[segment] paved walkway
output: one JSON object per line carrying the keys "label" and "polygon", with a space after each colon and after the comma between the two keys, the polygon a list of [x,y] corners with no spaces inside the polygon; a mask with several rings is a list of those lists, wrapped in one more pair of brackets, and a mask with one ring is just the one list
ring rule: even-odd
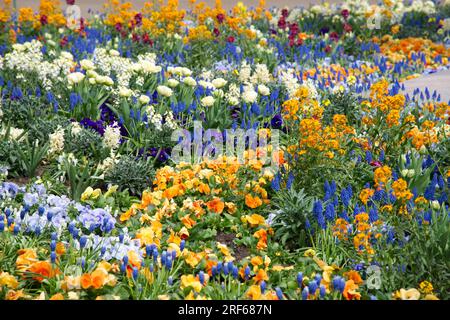
{"label": "paved walkway", "polygon": [[446,102],[450,101],[450,70],[444,70],[432,74],[424,75],[418,78],[409,80],[404,82],[405,86],[405,93],[409,93],[411,95],[415,89],[419,88],[421,91],[425,91],[427,87],[431,95],[435,89],[441,96],[441,101]]}

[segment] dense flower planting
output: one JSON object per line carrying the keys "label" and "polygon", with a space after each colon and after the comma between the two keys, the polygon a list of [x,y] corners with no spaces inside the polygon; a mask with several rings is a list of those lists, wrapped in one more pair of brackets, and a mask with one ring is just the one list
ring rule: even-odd
{"label": "dense flower planting", "polygon": [[[450,295],[450,232],[449,209],[450,171],[450,105],[438,92],[427,89],[406,94],[403,81],[449,68],[450,2],[384,0],[380,5],[350,0],[335,5],[325,4],[302,8],[267,8],[263,0],[255,9],[239,3],[228,12],[218,0],[213,8],[192,0],[188,9],[181,9],[176,0],[147,2],[142,9],[114,0],[106,2],[103,11],[75,21],[65,16],[58,0],[41,0],[38,13],[29,8],[12,9],[11,1],[4,1],[0,14],[0,298],[9,300],[118,299],[204,299],[303,300],[448,299]],[[180,128],[192,133],[200,121],[203,135],[210,129],[221,129],[225,138],[239,130],[253,130],[259,136],[270,138],[279,135],[279,146],[245,143],[244,157],[211,149],[210,157],[202,155],[194,161],[176,162],[172,157],[178,142],[171,137]]]}

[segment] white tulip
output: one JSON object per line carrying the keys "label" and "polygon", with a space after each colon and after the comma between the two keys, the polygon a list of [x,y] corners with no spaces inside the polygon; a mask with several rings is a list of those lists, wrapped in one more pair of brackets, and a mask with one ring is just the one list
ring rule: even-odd
{"label": "white tulip", "polygon": [[141,104],[145,104],[144,105],[149,103],[150,102],[150,98],[146,95],[142,95],[139,97],[139,101]]}
{"label": "white tulip", "polygon": [[158,94],[159,94],[166,97],[170,97],[172,95],[173,91],[169,87],[162,85],[161,85],[157,87],[157,90]]}
{"label": "white tulip", "polygon": [[211,96],[207,96],[201,99],[201,105],[205,107],[209,107],[213,105],[215,101],[215,99]]}
{"label": "white tulip", "polygon": [[196,86],[197,83],[195,79],[191,77],[188,76],[183,79],[183,83],[187,85],[192,87]]}
{"label": "white tulip", "polygon": [[85,77],[85,75],[83,73],[79,72],[73,72],[75,73],[70,73],[67,77],[69,84],[75,84],[81,82]]}
{"label": "white tulip", "polygon": [[94,64],[91,60],[85,59],[84,59],[80,61],[80,65],[82,69],[87,70],[91,70],[95,69],[95,65]]}
{"label": "white tulip", "polygon": [[119,90],[119,95],[122,97],[130,97],[132,95],[133,91],[131,89],[124,87],[120,87]]}
{"label": "white tulip", "polygon": [[168,85],[169,87],[174,88],[177,86],[178,86],[179,82],[178,80],[172,78],[168,80]]}
{"label": "white tulip", "polygon": [[221,78],[217,78],[213,80],[212,79],[212,84],[215,88],[219,89],[226,85],[227,83],[227,81],[225,79]]}

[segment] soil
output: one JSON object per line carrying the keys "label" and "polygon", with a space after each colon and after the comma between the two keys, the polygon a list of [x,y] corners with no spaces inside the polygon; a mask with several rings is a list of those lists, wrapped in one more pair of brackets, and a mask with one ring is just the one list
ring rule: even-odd
{"label": "soil", "polygon": [[240,261],[251,254],[248,248],[242,245],[237,245],[234,243],[234,239],[236,238],[235,234],[229,233],[218,232],[217,236],[216,237],[216,241],[226,245],[234,251],[234,255],[237,261]]}
{"label": "soil", "polygon": [[[20,186],[25,185],[26,185],[30,182],[33,177],[32,177],[20,176],[22,177],[8,178],[8,182],[9,181],[16,184]],[[48,167],[44,165],[37,167],[34,178],[35,177],[37,176],[41,177],[47,168]]]}

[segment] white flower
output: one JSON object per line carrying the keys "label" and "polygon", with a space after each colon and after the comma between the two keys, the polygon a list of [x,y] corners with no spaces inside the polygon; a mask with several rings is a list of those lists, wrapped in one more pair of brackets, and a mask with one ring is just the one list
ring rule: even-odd
{"label": "white flower", "polygon": [[410,178],[414,177],[415,173],[415,170],[413,169],[409,169],[407,173],[407,176]]}
{"label": "white flower", "polygon": [[102,84],[109,86],[111,86],[115,83],[114,82],[109,76],[102,76],[98,75],[100,76],[95,77],[96,82]]}
{"label": "white flower", "polygon": [[79,295],[78,293],[74,291],[70,291],[69,293],[68,291],[68,299],[71,300],[79,300]]}
{"label": "white flower", "polygon": [[48,151],[49,154],[59,153],[59,152],[63,151],[64,147],[64,129],[60,127],[58,127],[56,131],[53,133],[49,135],[50,147]]}
{"label": "white flower", "polygon": [[157,90],[158,94],[159,94],[166,97],[170,97],[172,95],[173,91],[169,87],[162,85],[161,85],[157,87]]}
{"label": "white flower", "polygon": [[213,80],[212,79],[212,84],[215,88],[219,89],[226,85],[227,83],[227,81],[225,79],[221,78],[217,78]]}
{"label": "white flower", "polygon": [[261,84],[259,85],[258,86],[258,92],[263,96],[268,96],[270,93],[270,89],[266,86],[262,84]]}
{"label": "white flower", "polygon": [[239,72],[239,80],[244,83],[249,81],[250,79],[251,73],[251,69],[249,65],[245,62],[244,62]]}
{"label": "white flower", "polygon": [[[443,27],[444,31],[449,31],[450,29],[450,18],[447,18],[443,20]],[[450,1],[449,4],[450,6]]]}
{"label": "white flower", "polygon": [[150,98],[146,95],[142,95],[139,97],[139,101],[141,104],[145,104],[144,105],[149,103],[150,102]]}
{"label": "white flower", "polygon": [[197,83],[195,79],[191,77],[188,76],[183,79],[183,83],[187,85],[192,87],[196,86]]}
{"label": "white flower", "polygon": [[[24,130],[19,128],[10,127],[9,132],[9,138],[11,141],[14,140],[19,141],[23,139],[24,137],[23,135],[19,140],[19,137],[23,134]],[[3,128],[0,133],[1,136],[4,136],[6,133],[6,129]]]}
{"label": "white flower", "polygon": [[122,97],[130,97],[132,95],[133,91],[131,89],[124,87],[120,87],[119,90],[119,95]]}
{"label": "white flower", "polygon": [[89,80],[88,80],[91,85],[97,84],[96,83],[96,79],[94,78],[89,78]]}
{"label": "white flower", "polygon": [[161,66],[158,66],[156,65],[152,62],[145,60],[143,61],[141,61],[141,66],[143,71],[147,73],[157,73],[161,72],[162,69]]}
{"label": "white flower", "polygon": [[90,78],[96,78],[100,76],[96,71],[92,70],[87,70],[86,72],[86,76]]}
{"label": "white flower", "polygon": [[207,96],[201,99],[201,105],[205,107],[209,107],[213,105],[215,101],[215,99],[211,96]]}
{"label": "white flower", "polygon": [[434,199],[431,203],[431,207],[435,210],[439,210],[440,208],[440,206],[439,201],[435,200]]}
{"label": "white flower", "polygon": [[64,51],[63,50],[60,54],[61,57],[67,60],[72,61],[73,61],[73,56],[70,52]]}
{"label": "white flower", "polygon": [[82,129],[79,123],[78,122],[74,122],[72,123],[71,134],[74,136],[79,134],[82,130]]}
{"label": "white flower", "polygon": [[74,84],[81,82],[85,77],[86,76],[82,73],[78,72],[76,72],[69,74],[67,77],[69,84],[73,85]]}
{"label": "white flower", "polygon": [[14,51],[21,52],[26,50],[26,49],[25,45],[20,44],[16,43],[17,44],[13,44],[12,47]]}
{"label": "white flower", "polygon": [[103,172],[106,172],[110,170],[119,162],[120,156],[119,154],[115,154],[111,149],[111,153],[110,156],[103,160],[103,162],[98,165],[98,169]]}
{"label": "white flower", "polygon": [[113,150],[117,148],[119,145],[121,136],[120,131],[120,127],[116,124],[118,123],[114,123],[112,126],[110,125],[105,128],[105,130],[103,139],[105,146]]}
{"label": "white flower", "polygon": [[230,105],[235,106],[239,104],[239,99],[237,97],[231,96],[227,98],[227,101]]}
{"label": "white flower", "polygon": [[115,50],[116,49],[111,49],[109,52],[109,53],[111,56],[116,57],[120,55],[119,51]]}
{"label": "white flower", "polygon": [[82,69],[87,70],[91,70],[95,69],[95,65],[94,64],[91,60],[85,59],[84,59],[80,61],[80,65]]}
{"label": "white flower", "polygon": [[256,100],[258,95],[256,91],[254,91],[253,87],[247,87],[245,91],[242,94],[242,98],[244,102],[249,103],[254,103]]}
{"label": "white flower", "polygon": [[185,67],[182,67],[181,70],[182,75],[184,76],[188,76],[192,75],[192,71],[189,69]]}
{"label": "white flower", "polygon": [[179,82],[178,80],[172,78],[168,80],[168,85],[169,87],[174,88],[177,86],[178,86]]}
{"label": "white flower", "polygon": [[223,90],[222,89],[218,89],[218,90],[213,91],[213,96],[216,97],[221,98],[225,95]]}

